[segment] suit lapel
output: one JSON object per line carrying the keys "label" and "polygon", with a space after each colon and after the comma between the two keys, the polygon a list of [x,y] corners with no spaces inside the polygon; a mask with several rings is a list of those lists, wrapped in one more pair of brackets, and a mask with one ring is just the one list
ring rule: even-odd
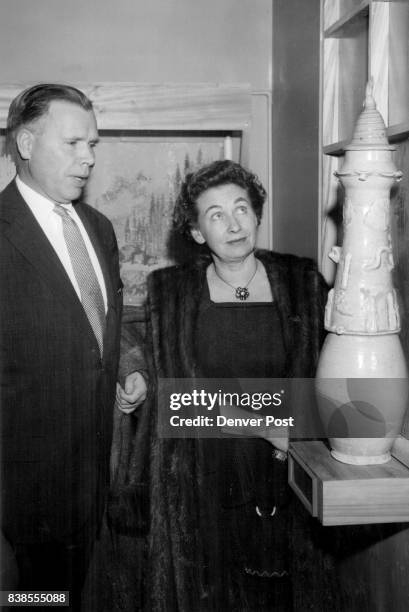
{"label": "suit lapel", "polygon": [[36,273],[43,278],[44,282],[53,289],[54,295],[58,297],[67,309],[72,311],[74,317],[88,328],[95,342],[96,341],[87,317],[63,265],[30,209],[20,194],[14,182],[6,188],[2,195],[0,209],[1,229],[3,236],[7,238],[32,266]]}

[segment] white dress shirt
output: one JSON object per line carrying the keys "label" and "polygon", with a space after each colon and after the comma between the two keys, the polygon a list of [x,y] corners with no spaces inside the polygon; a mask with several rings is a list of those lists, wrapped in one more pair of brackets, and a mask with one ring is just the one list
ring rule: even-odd
{"label": "white dress shirt", "polygon": [[[58,256],[80,300],[81,300],[80,290],[73,269],[63,233],[62,218],[53,211],[55,203],[45,197],[34,190],[25,183],[17,175],[16,180],[16,185],[21,195],[29,207],[36,219]],[[76,223],[80,231],[83,238],[94,269],[101,289],[105,308],[105,312],[107,312],[107,296],[105,283],[100,265],[94,249],[82,222],[71,203],[62,205]]]}

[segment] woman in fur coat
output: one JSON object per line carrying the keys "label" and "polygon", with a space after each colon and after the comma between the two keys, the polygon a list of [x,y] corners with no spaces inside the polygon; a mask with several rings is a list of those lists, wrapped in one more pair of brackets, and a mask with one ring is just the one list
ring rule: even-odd
{"label": "woman in fur coat", "polygon": [[189,263],[155,271],[149,276],[147,310],[148,321],[146,358],[148,362],[150,387],[138,428],[129,474],[128,490],[146,491],[149,502],[149,530],[144,584],[146,610],[193,612],[208,610],[291,610],[291,586],[287,469],[288,437],[264,432],[261,437],[232,435],[217,439],[196,438],[186,439],[164,438],[159,433],[158,413],[169,408],[158,404],[158,380],[176,378],[305,378],[314,376],[319,351],[323,338],[323,315],[326,287],[312,260],[255,249],[256,239],[266,193],[256,176],[235,163],[227,160],[214,162],[187,176],[176,204],[175,227],[196,246],[198,254]]}

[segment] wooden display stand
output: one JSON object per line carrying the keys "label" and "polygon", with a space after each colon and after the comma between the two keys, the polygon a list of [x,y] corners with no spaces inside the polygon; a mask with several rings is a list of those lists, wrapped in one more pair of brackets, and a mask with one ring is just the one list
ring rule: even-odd
{"label": "wooden display stand", "polygon": [[395,445],[392,459],[387,463],[381,465],[361,466],[343,464],[332,457],[328,448],[322,441],[305,441],[291,443],[289,455],[289,484],[309,512],[325,526],[378,523],[409,522],[409,471],[406,448],[408,441],[401,437]]}

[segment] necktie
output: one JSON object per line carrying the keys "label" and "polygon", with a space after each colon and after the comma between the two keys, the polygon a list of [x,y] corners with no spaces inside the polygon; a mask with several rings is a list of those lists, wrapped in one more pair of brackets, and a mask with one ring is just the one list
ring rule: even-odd
{"label": "necktie", "polygon": [[93,266],[84,241],[78,226],[64,207],[60,205],[55,205],[54,212],[60,216],[62,220],[63,233],[76,280],[80,290],[82,304],[98,343],[101,355],[103,351],[103,338],[105,322],[105,310],[103,298],[100,286]]}

